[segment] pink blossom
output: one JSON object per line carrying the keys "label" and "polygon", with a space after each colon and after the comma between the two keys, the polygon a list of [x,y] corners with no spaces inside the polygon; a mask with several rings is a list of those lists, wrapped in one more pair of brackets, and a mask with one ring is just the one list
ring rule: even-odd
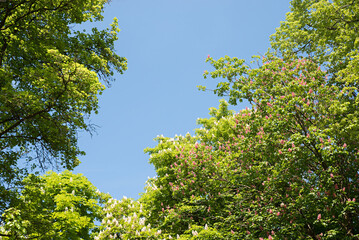
{"label": "pink blossom", "polygon": [[344,142],[343,148],[346,148],[347,146],[346,142],[345,144]]}
{"label": "pink blossom", "polygon": [[292,149],[290,148],[287,150],[290,152],[292,152]]}
{"label": "pink blossom", "polygon": [[311,94],[313,91],[311,88],[308,93]]}
{"label": "pink blossom", "polygon": [[292,97],[295,97],[295,93],[293,91],[292,93]]}
{"label": "pink blossom", "polygon": [[321,214],[318,214],[317,219],[319,222],[321,219]]}
{"label": "pink blossom", "polygon": [[272,240],[273,239],[271,235],[269,235],[268,238],[268,240]]}
{"label": "pink blossom", "polygon": [[282,154],[282,151],[280,150],[278,150],[279,154]]}
{"label": "pink blossom", "polygon": [[210,55],[208,55],[207,58],[210,58]]}

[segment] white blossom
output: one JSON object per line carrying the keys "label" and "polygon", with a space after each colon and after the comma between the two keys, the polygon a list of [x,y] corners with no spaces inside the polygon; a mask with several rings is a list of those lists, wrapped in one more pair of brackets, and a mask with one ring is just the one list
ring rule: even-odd
{"label": "white blossom", "polygon": [[139,219],[139,223],[140,225],[144,225],[145,223],[145,218],[143,217]]}
{"label": "white blossom", "polygon": [[194,230],[192,230],[192,235],[194,236],[198,235],[198,232]]}

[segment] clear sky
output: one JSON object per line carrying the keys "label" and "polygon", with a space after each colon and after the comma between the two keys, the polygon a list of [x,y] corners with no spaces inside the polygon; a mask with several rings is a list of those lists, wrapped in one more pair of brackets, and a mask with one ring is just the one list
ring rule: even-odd
{"label": "clear sky", "polygon": [[[94,26],[100,29],[108,27],[114,17],[118,18],[120,31],[115,51],[128,59],[128,70],[122,75],[115,75],[116,81],[99,98],[99,114],[91,117],[91,123],[98,125],[97,132],[92,137],[87,133],[79,135],[80,148],[86,152],[86,156],[79,157],[82,163],[75,169],[75,173],[83,173],[101,192],[109,192],[113,197],[118,199],[124,196],[138,198],[144,187],[147,178],[155,176],[154,168],[148,163],[149,157],[142,151],[147,147],[153,147],[157,143],[152,139],[161,134],[168,137],[190,133],[197,127],[196,122],[197,118],[208,117],[208,108],[218,106],[218,97],[211,93],[198,91],[197,85],[213,86],[217,82],[212,79],[204,80],[202,76],[204,70],[211,71],[211,66],[204,62],[208,54],[217,59],[224,56],[243,58],[250,61],[252,55],[263,55],[269,47],[269,37],[285,18],[285,14],[289,11],[289,0],[113,0],[104,10],[104,21],[100,23],[83,24],[84,28],[89,29]],[[243,104],[231,108],[238,111],[247,106]]]}

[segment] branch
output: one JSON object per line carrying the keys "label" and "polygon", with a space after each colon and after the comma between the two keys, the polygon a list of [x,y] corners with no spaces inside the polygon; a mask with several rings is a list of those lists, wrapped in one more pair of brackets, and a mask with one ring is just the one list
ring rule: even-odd
{"label": "branch", "polygon": [[[31,11],[29,10],[27,13],[19,17],[13,21],[14,23],[7,26],[1,28],[0,31],[6,30],[7,29],[17,24],[19,21],[32,14],[40,12],[52,11],[56,11],[61,9],[69,5],[68,3],[66,4],[62,4],[65,2],[61,2],[57,7],[51,8],[47,8],[45,7],[37,9]],[[34,3],[34,2],[30,4],[30,10],[31,8]],[[35,15],[32,20],[36,19],[37,15]],[[5,25],[5,24],[6,23],[2,24]]]}
{"label": "branch", "polygon": [[38,111],[23,118],[18,121],[7,129],[1,132],[0,133],[0,137],[1,139],[3,135],[9,132],[18,126],[25,121],[34,117],[38,115],[43,113],[48,112],[52,109],[51,108],[50,106],[45,109]]}

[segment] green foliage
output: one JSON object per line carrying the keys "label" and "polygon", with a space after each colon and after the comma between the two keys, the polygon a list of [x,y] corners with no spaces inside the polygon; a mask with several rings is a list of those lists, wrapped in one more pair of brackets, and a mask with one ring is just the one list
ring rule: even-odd
{"label": "green foliage", "polygon": [[357,56],[357,50],[359,45],[358,32],[359,23],[358,21],[359,3],[355,0],[336,0],[332,1],[322,0],[292,0],[291,5],[291,10],[286,17],[286,21],[281,22],[281,26],[277,29],[276,33],[271,36],[271,41],[273,49],[282,55],[286,59],[296,55],[309,57],[318,63],[327,67],[334,73],[345,67],[351,61],[353,54]]}
{"label": "green foliage", "polygon": [[86,122],[91,113],[97,113],[98,105],[97,95],[102,93],[105,87],[100,81],[107,83],[111,80],[115,70],[121,73],[126,69],[126,59],[114,53],[114,43],[117,39],[118,27],[116,18],[109,28],[101,31],[95,28],[89,33],[73,30],[74,25],[87,21],[98,21],[102,19],[103,6],[108,0],[12,0],[0,2],[0,104],[0,212],[4,211],[13,200],[16,189],[20,185],[23,177],[33,170],[45,169],[49,166],[59,168],[72,169],[79,164],[78,156],[85,153],[78,148],[77,141],[77,130],[91,131],[92,126]]}
{"label": "green foliage", "polygon": [[93,239],[90,235],[98,231],[95,225],[95,220],[100,221],[103,216],[102,205],[109,199],[108,195],[99,192],[85,177],[80,174],[75,175],[68,171],[58,174],[54,172],[48,172],[45,176],[38,177],[34,175],[30,175],[24,179],[23,183],[25,186],[20,195],[17,204],[11,208],[5,211],[3,216],[4,220],[4,225],[0,227],[0,235],[9,237],[4,237],[1,239]]}

